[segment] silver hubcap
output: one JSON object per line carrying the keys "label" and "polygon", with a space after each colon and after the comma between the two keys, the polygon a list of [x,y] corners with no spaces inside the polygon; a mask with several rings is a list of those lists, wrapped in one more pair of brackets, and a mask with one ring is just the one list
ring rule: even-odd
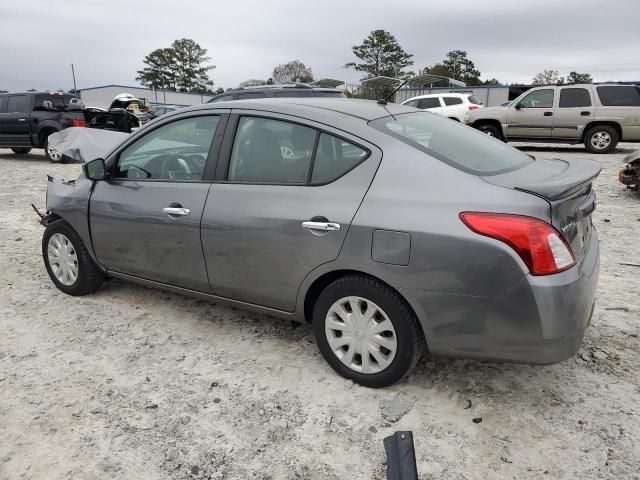
{"label": "silver hubcap", "polygon": [[55,161],[60,161],[62,157],[62,155],[54,149],[48,146],[47,147],[47,151],[50,158]]}
{"label": "silver hubcap", "polygon": [[482,132],[489,136],[493,137],[494,136],[493,132],[485,130],[485,131]]}
{"label": "silver hubcap", "polygon": [[607,132],[598,132],[594,134],[591,138],[591,144],[594,148],[599,149],[605,149],[610,145],[611,141],[611,136]]}
{"label": "silver hubcap", "polygon": [[78,266],[77,255],[74,246],[64,234],[56,233],[49,238],[48,245],[48,259],[51,270],[58,281],[65,286],[71,286],[76,282],[78,275]]}
{"label": "silver hubcap", "polygon": [[325,318],[325,334],[331,349],[341,362],[354,371],[369,374],[381,372],[391,364],[397,352],[397,336],[393,325],[386,313],[376,304],[361,297],[350,296],[342,298],[334,303],[330,308]]}

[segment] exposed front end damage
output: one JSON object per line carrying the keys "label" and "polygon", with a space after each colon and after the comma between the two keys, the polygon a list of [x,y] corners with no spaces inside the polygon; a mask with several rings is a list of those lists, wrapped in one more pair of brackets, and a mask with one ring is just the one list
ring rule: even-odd
{"label": "exposed front end damage", "polygon": [[624,159],[627,164],[619,173],[619,181],[623,184],[630,188],[637,190],[640,188],[640,150],[637,150],[629,155]]}
{"label": "exposed front end damage", "polygon": [[45,227],[54,221],[61,219],[67,222],[77,233],[86,247],[94,261],[96,260],[92,245],[89,224],[89,201],[93,183],[82,174],[75,180],[65,181],[48,176],[46,199],[46,211],[41,216],[40,223]]}

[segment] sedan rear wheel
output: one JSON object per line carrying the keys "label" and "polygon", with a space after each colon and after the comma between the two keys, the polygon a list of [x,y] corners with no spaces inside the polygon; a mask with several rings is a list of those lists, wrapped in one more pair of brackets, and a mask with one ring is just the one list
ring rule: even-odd
{"label": "sedan rear wheel", "polygon": [[347,275],[328,285],[320,295],[314,307],[313,320],[314,334],[320,350],[326,360],[335,371],[344,377],[366,386],[376,388],[388,386],[400,380],[415,367],[424,349],[424,337],[417,319],[406,302],[393,290],[381,282],[363,275]]}

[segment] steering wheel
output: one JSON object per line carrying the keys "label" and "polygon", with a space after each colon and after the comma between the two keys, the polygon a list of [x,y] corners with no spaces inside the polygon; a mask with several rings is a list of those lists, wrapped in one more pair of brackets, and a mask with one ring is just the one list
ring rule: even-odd
{"label": "steering wheel", "polygon": [[177,173],[179,177],[183,175],[188,178],[191,174],[192,171],[187,161],[183,158],[175,156],[177,157],[171,157],[166,160],[162,163],[161,170],[162,178],[166,178],[171,179],[176,178]]}

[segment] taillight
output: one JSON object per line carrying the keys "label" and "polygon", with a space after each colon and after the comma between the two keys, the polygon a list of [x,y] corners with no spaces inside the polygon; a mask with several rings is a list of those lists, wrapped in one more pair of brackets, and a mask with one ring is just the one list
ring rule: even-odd
{"label": "taillight", "polygon": [[73,119],[72,122],[72,126],[75,127],[86,127],[86,121],[83,119]]}
{"label": "taillight", "polygon": [[475,105],[470,105],[469,107],[468,105],[468,110],[474,110],[479,108],[479,106]]}
{"label": "taillight", "polygon": [[477,233],[506,243],[518,253],[533,275],[545,275],[557,273],[568,269],[575,265],[575,259],[570,247],[558,232],[550,225],[542,220],[531,217],[518,215],[495,213],[464,212],[459,215],[461,220],[472,230]]}

